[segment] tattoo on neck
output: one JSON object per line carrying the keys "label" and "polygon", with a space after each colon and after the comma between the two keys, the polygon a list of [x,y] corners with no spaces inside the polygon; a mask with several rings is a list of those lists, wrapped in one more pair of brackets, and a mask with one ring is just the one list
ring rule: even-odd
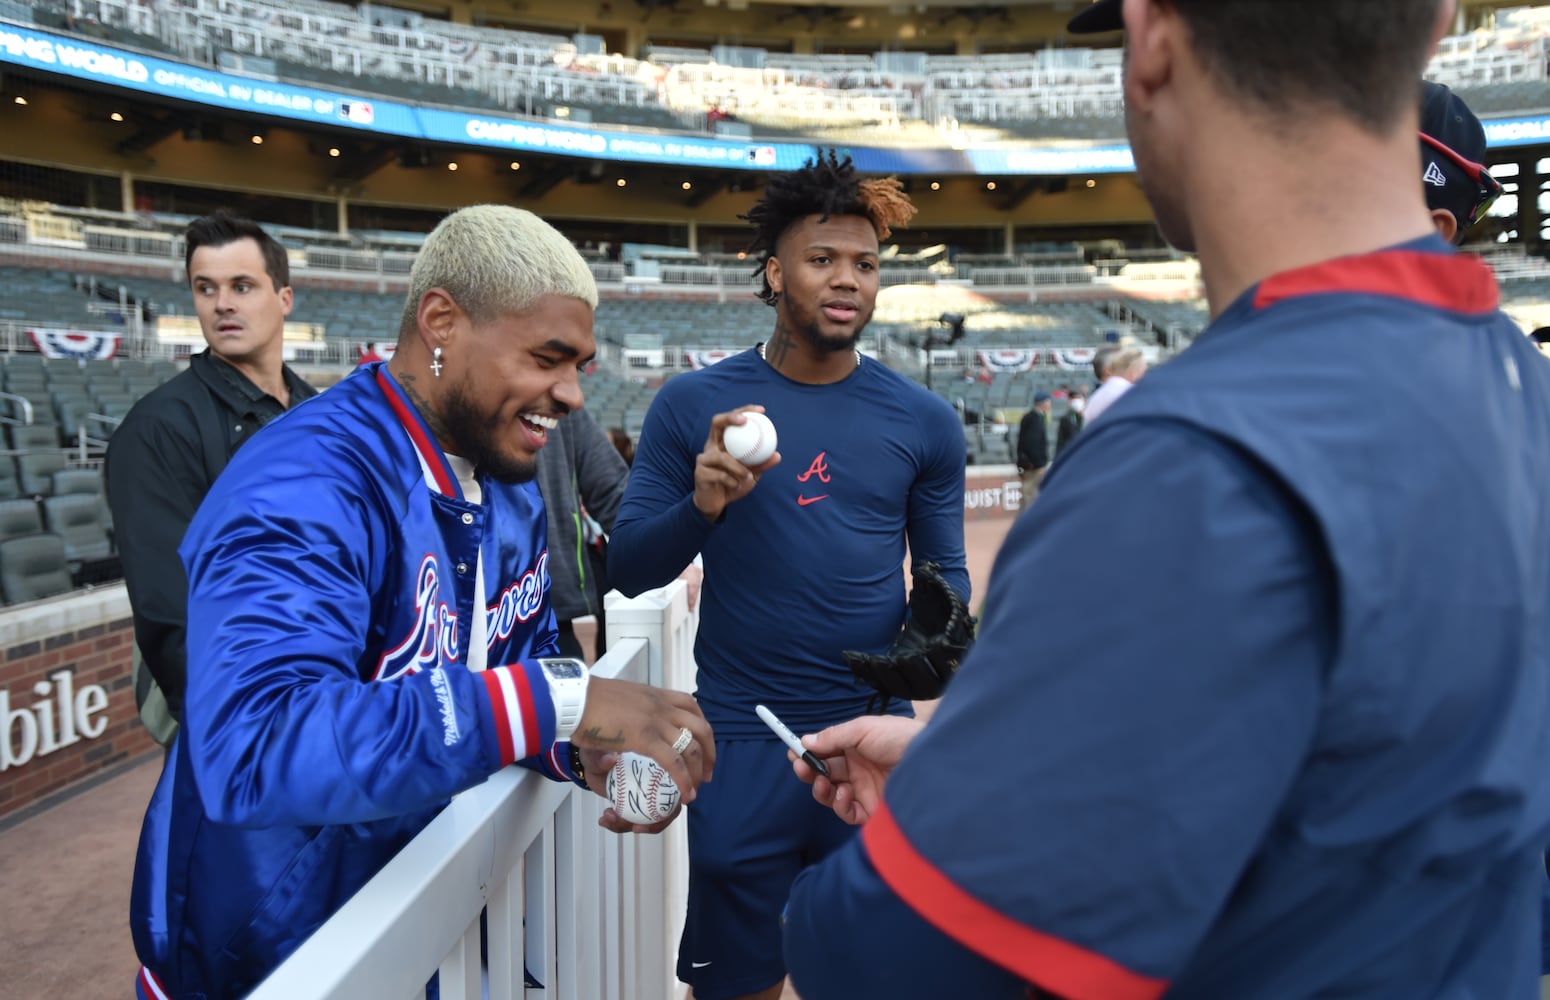
{"label": "tattoo on neck", "polygon": [[793,339],[790,332],[786,330],[782,324],[777,323],[775,330],[766,345],[765,358],[770,365],[779,371],[793,346]]}
{"label": "tattoo on neck", "polygon": [[603,736],[599,727],[594,726],[585,731],[584,736],[587,741],[585,745],[594,747],[623,745],[625,738],[621,732],[610,736]]}
{"label": "tattoo on neck", "polygon": [[414,376],[405,374],[397,377],[405,393],[419,412],[434,436],[445,446],[450,440],[445,423],[428,402],[417,392],[412,384],[415,380]]}

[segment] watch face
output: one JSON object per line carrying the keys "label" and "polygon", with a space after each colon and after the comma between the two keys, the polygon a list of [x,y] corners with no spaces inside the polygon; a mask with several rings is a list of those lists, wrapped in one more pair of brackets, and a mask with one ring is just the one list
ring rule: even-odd
{"label": "watch face", "polygon": [[580,679],[585,676],[584,667],[580,660],[572,658],[544,658],[539,660],[541,667],[551,676],[556,679]]}

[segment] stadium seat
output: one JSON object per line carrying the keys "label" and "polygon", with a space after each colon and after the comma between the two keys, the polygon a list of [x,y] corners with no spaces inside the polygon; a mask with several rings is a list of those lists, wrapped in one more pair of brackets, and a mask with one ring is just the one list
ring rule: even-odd
{"label": "stadium seat", "polygon": [[54,473],[52,479],[53,492],[54,496],[71,495],[88,495],[100,498],[104,493],[102,470],[89,468],[66,468]]}
{"label": "stadium seat", "polygon": [[21,493],[32,496],[47,496],[53,493],[53,474],[66,468],[66,458],[61,451],[36,451],[22,454],[16,458]]}
{"label": "stadium seat", "polygon": [[66,559],[73,577],[80,583],[97,582],[117,575],[117,568],[98,497],[86,494],[72,494],[47,497],[42,502],[45,528],[63,539]]}
{"label": "stadium seat", "polygon": [[66,443],[78,442],[82,433],[90,434],[98,429],[95,423],[86,421],[87,414],[95,412],[95,408],[87,397],[56,397],[56,414],[63,429],[63,436]]}
{"label": "stadium seat", "polygon": [[42,515],[37,503],[30,499],[16,499],[0,500],[0,539],[39,533],[43,530]]}
{"label": "stadium seat", "polygon": [[7,455],[0,455],[0,500],[16,498],[23,496],[23,492],[20,485],[15,461],[13,456]]}
{"label": "stadium seat", "polygon": [[53,423],[37,423],[28,425],[10,425],[10,442],[12,449],[21,452],[37,450],[56,449],[61,447],[58,428]]}
{"label": "stadium seat", "polygon": [[63,539],[56,535],[41,533],[0,540],[0,594],[7,604],[17,604],[41,599],[70,591],[73,585],[66,557]]}

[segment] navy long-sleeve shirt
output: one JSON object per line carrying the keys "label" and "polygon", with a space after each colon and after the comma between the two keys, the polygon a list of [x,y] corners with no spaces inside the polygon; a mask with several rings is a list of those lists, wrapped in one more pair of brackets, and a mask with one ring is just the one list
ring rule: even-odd
{"label": "navy long-sleeve shirt", "polygon": [[[906,612],[903,566],[907,543],[912,559],[938,562],[948,580],[966,599],[970,593],[963,546],[965,448],[959,417],[944,401],[871,359],[840,383],[809,386],[783,377],[752,350],[667,382],[650,407],[609,547],[609,581],[627,595],[665,584],[702,553],[705,575],[696,657],[699,667],[697,696],[718,737],[769,737],[753,706],[764,702],[796,731],[810,731],[862,712],[872,691],[853,679],[840,657],[843,650],[884,651],[898,634]],[[761,404],[776,427],[781,464],[767,472],[749,495],[729,505],[719,523],[711,524],[692,504],[694,468],[715,414],[751,404]]]}

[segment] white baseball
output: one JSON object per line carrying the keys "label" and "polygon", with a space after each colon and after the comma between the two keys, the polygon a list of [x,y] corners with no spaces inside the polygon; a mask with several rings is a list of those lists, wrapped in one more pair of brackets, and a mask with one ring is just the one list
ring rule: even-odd
{"label": "white baseball", "polygon": [[624,752],[605,778],[605,794],[618,814],[627,821],[639,824],[652,824],[665,819],[678,807],[681,795],[678,786],[663,768],[652,759],[633,752]]}
{"label": "white baseball", "polygon": [[776,452],[777,436],[773,423],[762,412],[748,411],[743,414],[745,422],[739,425],[735,424],[727,426],[723,433],[723,447],[740,463],[751,468],[756,467],[768,460]]}

